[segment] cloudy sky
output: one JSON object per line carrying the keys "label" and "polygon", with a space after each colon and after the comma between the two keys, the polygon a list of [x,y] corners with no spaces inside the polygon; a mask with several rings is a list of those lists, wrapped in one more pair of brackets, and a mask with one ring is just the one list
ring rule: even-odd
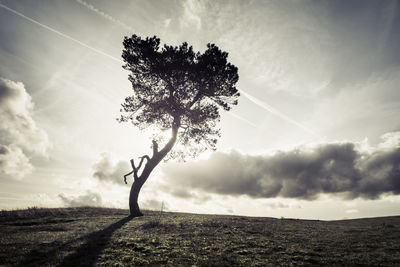
{"label": "cloudy sky", "polygon": [[171,162],[160,164],[143,188],[139,204],[144,208],[160,209],[162,201],[168,210],[189,212],[320,219],[335,219],[395,215],[400,215],[400,119],[400,52],[400,1],[277,1],[208,1],[204,0],[124,1],[86,0],[53,1],[1,0],[0,8],[0,209],[11,209],[35,206],[51,207],[89,205],[128,208],[129,185],[124,185],[122,175],[130,171],[129,160],[150,152],[151,133],[139,131],[131,125],[118,123],[120,105],[125,97],[132,94],[127,72],[121,66],[122,38],[134,33],[143,37],[157,35],[163,43],[178,45],[186,40],[197,51],[204,51],[208,42],[214,43],[229,54],[229,60],[240,69],[238,87],[242,92],[238,106],[221,116],[221,136],[216,153],[207,153],[185,163]]}

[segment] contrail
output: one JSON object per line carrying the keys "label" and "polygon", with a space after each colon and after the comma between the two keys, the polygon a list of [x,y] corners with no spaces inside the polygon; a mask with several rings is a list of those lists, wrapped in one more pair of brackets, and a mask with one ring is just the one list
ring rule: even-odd
{"label": "contrail", "polygon": [[106,19],[111,21],[119,25],[125,29],[131,31],[131,32],[135,32],[135,30],[130,26],[108,14],[102,11],[90,4],[83,0],[76,0],[76,2],[84,6],[94,12],[98,14]]}
{"label": "contrail", "polygon": [[111,59],[120,63],[125,63],[120,59],[119,59],[100,50],[90,46],[72,37],[54,29],[35,20],[31,18],[26,16],[19,12],[4,5],[0,3],[0,7],[1,7],[25,19],[48,30],[59,35],[72,41],[95,52]]}
{"label": "contrail", "polygon": [[228,112],[227,114],[231,115],[231,116],[244,122],[256,128],[257,126],[257,125],[246,119],[232,112]]}
{"label": "contrail", "polygon": [[260,100],[255,97],[250,95],[242,90],[239,89],[240,93],[242,94],[252,102],[257,105],[268,111],[276,116],[277,116],[294,125],[295,125],[300,128],[316,137],[319,137],[315,132],[303,125],[297,122],[268,104]]}

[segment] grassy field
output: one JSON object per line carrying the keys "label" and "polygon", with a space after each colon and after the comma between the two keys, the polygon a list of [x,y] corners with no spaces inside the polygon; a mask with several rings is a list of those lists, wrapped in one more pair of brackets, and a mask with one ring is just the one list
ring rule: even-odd
{"label": "grassy field", "polygon": [[336,221],[322,221],[228,216],[175,213],[163,213],[147,211],[144,217],[129,219],[126,210],[95,208],[84,208],[50,209],[34,209],[0,212],[0,266],[140,266],[144,265],[199,266],[237,266],[342,265],[367,265],[400,266],[400,216],[365,219]]}

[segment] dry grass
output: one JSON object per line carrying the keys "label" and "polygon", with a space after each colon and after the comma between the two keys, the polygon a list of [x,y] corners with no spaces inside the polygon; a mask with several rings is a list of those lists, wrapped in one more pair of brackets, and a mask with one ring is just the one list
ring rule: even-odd
{"label": "dry grass", "polygon": [[32,209],[0,213],[0,266],[90,266],[94,265],[115,266],[167,265],[172,266],[254,266],[323,265],[372,265],[393,266],[400,265],[400,217],[393,217],[325,222],[318,221],[230,216],[202,215],[177,213],[163,213],[146,211],[143,217],[130,219],[126,216],[128,211],[96,208],[76,208],[72,209]]}
{"label": "dry grass", "polygon": [[7,210],[0,210],[0,221],[9,221],[23,219],[35,219],[47,217],[59,217],[82,216],[87,216],[110,215],[125,215],[127,211],[126,210],[105,208],[95,207],[88,207],[66,208],[45,208],[31,207],[27,209]]}

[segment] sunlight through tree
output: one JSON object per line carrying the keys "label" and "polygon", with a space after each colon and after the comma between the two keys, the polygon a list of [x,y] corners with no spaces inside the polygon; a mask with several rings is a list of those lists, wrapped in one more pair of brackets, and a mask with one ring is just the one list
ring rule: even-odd
{"label": "sunlight through tree", "polygon": [[[220,50],[215,44],[208,44],[205,53],[194,52],[192,47],[185,42],[179,46],[160,45],[160,39],[155,36],[150,38],[143,39],[135,34],[131,38],[125,37],[123,43],[124,47],[122,57],[125,63],[123,68],[129,71],[129,80],[132,84],[133,95],[126,97],[121,110],[122,114],[118,121],[123,122],[131,122],[141,130],[151,128],[156,133],[152,142],[152,156],[146,155],[140,157],[140,161],[137,166],[132,158],[130,162],[133,170],[124,177],[125,183],[128,175],[133,174],[134,180],[130,191],[129,204],[131,216],[142,216],[138,203],[139,192],[153,170],[161,161],[173,158],[183,159],[188,156],[193,157],[208,149],[215,150],[220,131],[218,124],[220,120],[220,109],[228,111],[238,103],[239,91],[235,86],[238,80],[238,68],[227,61],[228,53]],[[164,131],[170,131],[170,136],[168,140],[163,140]],[[143,165],[143,171],[138,174]]]}

